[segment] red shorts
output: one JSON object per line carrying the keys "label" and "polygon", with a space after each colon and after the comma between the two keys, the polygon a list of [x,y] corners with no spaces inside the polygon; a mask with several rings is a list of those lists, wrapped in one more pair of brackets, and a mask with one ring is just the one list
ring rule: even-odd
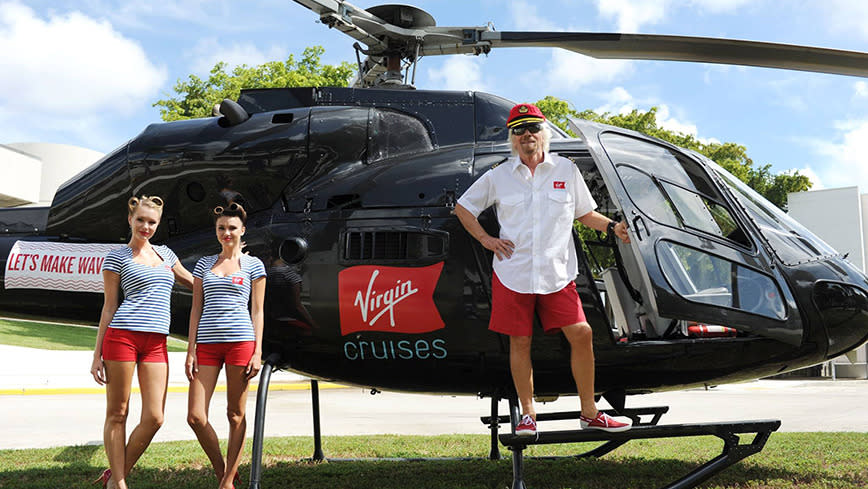
{"label": "red shorts", "polygon": [[166,334],[147,332],[142,332],[108,327],[103,338],[102,349],[102,356],[104,360],[130,362],[145,362],[168,363],[166,340]]}
{"label": "red shorts", "polygon": [[197,343],[196,348],[196,356],[199,365],[213,366],[222,367],[224,361],[227,365],[240,366],[247,366],[252,357],[255,350],[255,341],[242,341],[240,342],[208,343]]}
{"label": "red shorts", "polygon": [[545,332],[553,332],[565,326],[586,322],[586,318],[573,281],[569,282],[562,290],[547,294],[520,293],[510,290],[501,283],[497,276],[493,273],[492,282],[492,309],[489,326],[490,330],[512,336],[531,336],[535,310],[538,315]]}

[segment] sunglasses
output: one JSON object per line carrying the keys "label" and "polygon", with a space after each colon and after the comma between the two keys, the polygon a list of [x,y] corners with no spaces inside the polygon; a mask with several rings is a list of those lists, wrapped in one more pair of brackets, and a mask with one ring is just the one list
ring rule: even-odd
{"label": "sunglasses", "polygon": [[530,124],[528,125],[524,125],[519,127],[515,127],[511,129],[512,134],[516,136],[522,135],[526,132],[530,132],[532,134],[537,134],[542,130],[542,126],[539,124]]}
{"label": "sunglasses", "polygon": [[235,202],[231,203],[225,208],[221,206],[216,206],[213,210],[214,215],[221,215],[228,210],[229,211],[234,212],[239,211],[243,211],[243,207]]}

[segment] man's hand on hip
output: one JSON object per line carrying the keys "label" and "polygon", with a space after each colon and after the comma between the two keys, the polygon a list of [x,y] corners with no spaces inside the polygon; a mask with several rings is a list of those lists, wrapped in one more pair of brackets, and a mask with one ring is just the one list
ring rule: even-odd
{"label": "man's hand on hip", "polygon": [[493,236],[485,236],[480,241],[483,247],[495,253],[499,261],[505,258],[510,258],[515,246],[511,241],[492,237]]}

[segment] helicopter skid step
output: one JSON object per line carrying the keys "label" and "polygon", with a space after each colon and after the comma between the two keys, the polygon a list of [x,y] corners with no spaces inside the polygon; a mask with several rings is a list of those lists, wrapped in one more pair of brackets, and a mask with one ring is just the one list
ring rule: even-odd
{"label": "helicopter skid step", "polygon": [[[669,406],[658,406],[654,407],[628,408],[617,411],[611,409],[601,410],[607,414],[614,416],[622,416],[630,418],[634,427],[657,425],[662,415],[668,412]],[[482,416],[480,420],[489,427],[491,434],[492,449],[489,458],[494,460],[501,458],[496,445],[497,431],[499,424],[509,423],[511,418],[507,415]],[[627,441],[613,440],[609,441],[590,451],[573,456],[575,458],[592,457],[599,457],[604,455],[624,444]],[[538,413],[536,417],[537,422],[550,421],[558,421],[574,419],[579,419],[580,411],[570,411],[568,412]],[[646,420],[642,416],[652,416]],[[493,406],[493,413],[497,407]],[[491,423],[494,418],[495,422]]]}
{"label": "helicopter skid step", "polygon": [[[631,440],[639,439],[667,438],[697,436],[715,436],[725,441],[721,454],[692,471],[680,479],[668,485],[663,489],[684,489],[694,487],[729,466],[762,450],[771,433],[780,427],[780,420],[747,421],[666,425],[644,424],[636,425],[629,431],[614,433],[592,430],[540,431],[534,436],[517,436],[513,434],[499,434],[499,441],[513,451],[513,489],[526,489],[523,479],[523,450],[530,445],[606,441],[601,447],[574,457],[600,456]],[[738,434],[756,434],[751,442],[741,445]],[[544,420],[543,415],[538,415],[538,421]],[[558,415],[565,415],[570,413],[552,413]],[[517,409],[513,409],[513,413],[517,416]],[[538,457],[542,458],[561,458],[559,457]]]}
{"label": "helicopter skid step", "polygon": [[[610,409],[602,409],[601,411],[614,416],[622,416],[630,418],[633,422],[633,426],[649,426],[656,425],[662,415],[668,412],[669,406],[657,406],[653,407],[629,408],[618,411]],[[547,421],[554,421],[574,419],[579,419],[580,412],[576,411],[571,411],[567,412],[539,413],[535,416],[538,422]],[[503,424],[508,423],[510,419],[509,415],[501,415],[496,417],[497,422]],[[484,424],[491,425],[492,416],[484,416],[479,418]],[[642,421],[640,417],[649,415],[654,416],[649,421]]]}

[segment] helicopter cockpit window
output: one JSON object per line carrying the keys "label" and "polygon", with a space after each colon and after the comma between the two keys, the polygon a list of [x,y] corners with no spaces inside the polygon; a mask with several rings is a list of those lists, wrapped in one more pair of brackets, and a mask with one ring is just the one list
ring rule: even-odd
{"label": "helicopter cockpit window", "polygon": [[706,161],[722,179],[732,191],[735,196],[744,207],[780,260],[786,264],[792,265],[838,254],[834,249],[744,183],[713,162]]}
{"label": "helicopter cockpit window", "polygon": [[387,110],[371,109],[368,127],[368,144],[367,159],[368,163],[410,154],[416,154],[432,151],[434,147],[427,129],[421,121],[409,115],[394,111]]}
{"label": "helicopter cockpit window", "polygon": [[776,319],[786,319],[786,309],[780,292],[773,279],[763,274],[732,261],[695,249],[668,241],[660,241],[657,245],[657,255],[666,280],[678,294],[690,301],[737,309]]}
{"label": "helicopter cockpit window", "polygon": [[599,137],[614,164],[631,198],[642,211],[659,223],[682,229],[691,229],[716,236],[750,249],[751,244],[733,217],[724,200],[712,183],[709,177],[698,163],[665,147],[618,134],[606,133]]}

